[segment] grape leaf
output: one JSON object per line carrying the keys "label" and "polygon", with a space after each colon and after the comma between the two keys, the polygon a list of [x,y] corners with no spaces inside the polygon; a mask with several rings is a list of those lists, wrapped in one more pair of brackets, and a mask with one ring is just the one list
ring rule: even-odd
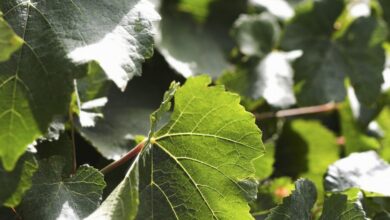
{"label": "grape leaf", "polygon": [[22,217],[30,219],[80,219],[87,216],[97,208],[102,195],[102,191],[105,186],[103,175],[97,170],[86,165],[80,167],[74,175],[70,177],[63,177],[70,174],[64,172],[64,168],[66,163],[63,157],[54,156],[40,161],[39,162],[39,169],[34,176],[32,188],[25,195],[18,211]]}
{"label": "grape leaf", "polygon": [[[127,82],[132,76],[140,73],[141,69],[140,65],[144,58],[152,56],[152,46],[151,21],[158,17],[150,4],[144,0],[124,0],[113,2],[105,0],[98,4],[94,1],[65,1],[61,2],[41,0],[32,2],[28,1],[11,0],[0,2],[0,8],[4,13],[4,18],[14,30],[25,42],[21,50],[14,54],[10,60],[0,64],[0,156],[5,170],[11,170],[28,145],[45,132],[54,115],[65,113],[69,102],[73,75],[81,73],[71,62],[78,64],[88,62],[93,60],[97,61],[107,74],[121,89],[125,88]],[[17,139],[14,134],[18,134]]]}
{"label": "grape leaf", "polygon": [[347,189],[355,187],[369,192],[373,192],[387,196],[390,196],[389,184],[390,186],[390,165],[381,159],[379,157],[376,152],[372,151],[360,153],[354,153],[347,157],[340,160],[329,166],[325,179],[325,190],[335,192],[343,191]]}
{"label": "grape leaf", "polygon": [[294,219],[307,220],[311,219],[311,210],[316,200],[317,194],[315,186],[312,182],[304,179],[300,179],[295,182],[295,189],[290,196],[283,199],[283,203],[275,208],[272,209],[270,214],[267,216],[266,220],[275,220]]}
{"label": "grape leaf", "polygon": [[[260,131],[255,125],[253,116],[245,111],[239,104],[239,97],[229,93],[225,93],[223,87],[206,87],[211,81],[209,77],[202,76],[197,78],[190,78],[183,87],[179,89],[175,95],[175,105],[170,122],[152,136],[150,149],[145,150],[143,155],[146,162],[140,164],[141,175],[140,184],[140,207],[137,219],[144,219],[152,216],[162,219],[172,218],[185,219],[192,218],[196,219],[213,218],[250,219],[249,210],[246,199],[256,196],[256,185],[252,179],[255,172],[251,161],[263,154]],[[210,106],[208,100],[214,100]],[[185,202],[190,198],[192,202]],[[228,159],[225,155],[229,155]]]}
{"label": "grape leaf", "polygon": [[256,170],[256,178],[260,180],[262,180],[268,178],[273,173],[274,155],[275,147],[273,143],[271,142],[266,144],[265,145],[266,152],[265,155],[262,157],[258,158],[255,160],[253,162],[254,165]]}
{"label": "grape leaf", "polygon": [[23,42],[13,31],[9,26],[4,20],[2,17],[2,13],[0,11],[0,62],[5,61],[9,59],[12,53],[19,49]]}
{"label": "grape leaf", "polygon": [[[49,123],[53,120],[53,116],[65,113],[71,91],[70,82],[73,72],[77,72],[77,69],[67,67],[68,62],[65,58],[65,54],[58,49],[60,44],[56,39],[54,34],[47,23],[39,13],[28,1],[17,5],[15,1],[1,1],[0,8],[5,12],[4,17],[14,29],[17,34],[22,37],[25,42],[21,49],[15,53],[7,62],[0,63],[0,156],[4,169],[9,171],[13,169],[18,159],[25,151],[28,145],[33,143],[34,140],[46,133]],[[57,53],[47,53],[54,50]]]}
{"label": "grape leaf", "polygon": [[379,149],[380,145],[379,141],[374,137],[368,135],[365,127],[361,127],[358,122],[354,117],[352,110],[350,106],[351,104],[347,101],[340,105],[339,109],[339,113],[341,125],[341,131],[343,136],[345,140],[345,150],[347,155],[353,152],[360,152],[370,150],[374,150]]}
{"label": "grape leaf", "polygon": [[[151,22],[159,19],[159,15],[154,10],[152,4],[144,0],[124,0],[116,1],[114,5],[111,1],[102,1],[98,4],[94,1],[69,1],[61,3],[43,0],[37,1],[33,3],[29,1],[21,2],[16,0],[12,0],[2,4],[3,11],[5,11],[9,20],[15,20],[11,26],[15,28],[23,28],[26,16],[30,14],[30,20],[35,21],[42,20],[38,26],[49,25],[45,28],[54,34],[51,37],[58,40],[58,45],[49,51],[55,54],[55,50],[60,50],[76,63],[86,63],[92,61],[97,61],[101,66],[109,77],[124,91],[127,81],[131,79],[134,75],[139,75],[141,71],[141,62],[152,55],[152,49],[153,39]],[[40,39],[35,36],[36,29],[26,29],[26,35],[32,34],[32,39],[45,40],[46,38]],[[21,10],[29,12],[20,16],[16,16]],[[116,53],[114,57],[110,54]],[[8,16],[15,13],[15,16]]]}
{"label": "grape leaf", "polygon": [[[379,2],[382,8],[383,17],[386,22],[388,27],[390,27],[390,2],[386,0],[380,0],[377,2]],[[388,35],[388,39],[390,39],[390,35]]]}
{"label": "grape leaf", "polygon": [[339,157],[339,147],[337,144],[335,135],[317,121],[294,120],[285,124],[282,132],[276,144],[275,161],[274,167],[275,167],[277,175],[288,175],[294,177],[303,177],[313,181],[316,185],[320,199],[322,199],[323,191],[323,177],[329,165],[336,161]]}
{"label": "grape leaf", "polygon": [[[87,140],[105,157],[109,159],[118,159],[131,149],[135,144],[134,140],[138,135],[147,136],[150,128],[149,116],[159,105],[166,89],[172,80],[183,80],[173,74],[171,69],[170,72],[163,72],[163,68],[159,67],[160,73],[157,77],[155,74],[155,69],[154,65],[148,65],[144,64],[144,74],[140,77],[133,79],[129,84],[127,88],[123,93],[114,87],[110,88],[107,96],[108,102],[102,110],[103,118],[98,118],[94,127],[82,127],[80,123],[76,121],[77,128],[81,135]],[[155,60],[149,60],[154,62]]]}
{"label": "grape leaf", "polygon": [[69,174],[73,172],[73,154],[74,156],[73,148],[72,144],[73,144],[70,138],[67,134],[61,133],[60,132],[58,139],[56,140],[40,140],[38,144],[34,147],[36,148],[38,152],[37,152],[36,156],[38,160],[49,159],[54,156],[58,156],[63,158],[64,165],[62,170],[64,174]]}
{"label": "grape leaf", "polygon": [[293,90],[293,71],[290,62],[296,58],[297,52],[287,52],[275,51],[268,54],[261,60],[252,60],[248,63],[238,66],[235,71],[225,72],[218,80],[218,84],[224,84],[230,90],[236,92],[245,97],[248,97],[256,100],[262,97],[272,106],[284,108],[293,105],[296,101]]}
{"label": "grape leaf", "polygon": [[[161,219],[206,219],[210,218],[229,219],[251,219],[247,200],[255,198],[257,185],[254,181],[255,171],[251,161],[261,156],[264,150],[261,140],[261,133],[254,122],[254,117],[243,109],[239,104],[239,96],[224,92],[223,86],[208,87],[211,81],[210,77],[203,76],[194,78],[189,78],[184,86],[178,89],[175,95],[174,107],[170,122],[156,132],[156,122],[165,111],[169,110],[169,95],[166,96],[160,109],[151,115],[152,127],[147,144],[142,153],[138,163],[140,174],[139,186],[140,190],[140,206],[137,215],[137,219],[147,219],[151,217]],[[211,106],[208,100],[214,100]],[[138,172],[134,168],[131,172]]]}
{"label": "grape leaf", "polygon": [[32,153],[26,152],[21,158],[18,162],[14,170],[9,173],[0,166],[0,189],[1,187],[0,196],[0,206],[14,207],[18,205],[22,199],[22,198],[25,193],[31,186],[32,178],[33,174],[38,170],[38,164],[34,157]]}
{"label": "grape leaf", "polygon": [[[228,54],[234,45],[232,40],[229,35],[229,31],[231,26],[240,13],[244,12],[246,8],[246,0],[214,0],[209,4],[205,4],[209,7],[208,18],[205,23],[200,24],[194,20],[190,14],[176,10],[182,3],[178,4],[174,1],[164,1],[161,7],[160,12],[163,18],[158,26],[159,33],[156,38],[156,46],[169,64],[179,73],[186,77],[207,73],[216,78],[225,69],[230,65],[227,60]],[[186,7],[194,8],[197,1],[186,1]]]}
{"label": "grape leaf", "polygon": [[[100,219],[109,220],[113,220],[134,219],[136,215],[138,208],[139,203],[138,196],[139,196],[138,189],[139,180],[138,173],[138,163],[133,163],[129,170],[124,179],[113,191],[105,200],[100,207],[91,214],[84,220],[91,220]],[[134,160],[138,161],[139,157]]]}
{"label": "grape leaf", "polygon": [[383,81],[382,72],[385,61],[385,55],[382,46],[386,36],[386,27],[374,16],[358,18],[350,24],[340,37],[336,36],[338,33],[334,28],[334,24],[344,8],[343,0],[338,0],[330,1],[323,0],[319,1],[310,2],[304,6],[300,7],[292,21],[286,28],[281,47],[285,50],[290,50],[303,49],[303,56],[297,60],[294,66],[297,82],[303,82],[302,90],[298,97],[299,102],[303,105],[325,103],[331,101],[342,101],[346,94],[344,84],[345,77],[348,76],[360,102],[367,105],[372,104],[380,93],[380,86]]}
{"label": "grape leaf", "polygon": [[323,210],[320,220],[363,220],[367,219],[365,215],[362,205],[359,200],[350,200],[347,195],[341,194],[333,194],[326,198],[324,203]]}
{"label": "grape leaf", "polygon": [[237,43],[240,50],[243,54],[250,56],[257,56],[261,57],[270,52],[276,44],[279,39],[280,33],[280,28],[278,24],[276,19],[271,14],[263,13],[259,15],[241,15],[235,22],[233,27],[232,32],[233,37]]}
{"label": "grape leaf", "polygon": [[[125,178],[119,184],[110,194],[99,208],[89,216],[88,216],[87,220],[100,219],[114,220],[129,219],[134,219],[137,213],[139,202],[139,191],[138,162],[140,158],[140,153],[133,162],[127,173]],[[156,111],[152,113],[150,117],[150,121],[152,125],[150,129],[150,134],[154,134],[155,130],[156,129],[163,114],[170,109],[171,105],[171,101],[179,85],[178,83],[173,82],[170,87],[168,91],[164,95],[163,100],[160,106]],[[149,137],[146,141],[147,142],[151,141]]]}

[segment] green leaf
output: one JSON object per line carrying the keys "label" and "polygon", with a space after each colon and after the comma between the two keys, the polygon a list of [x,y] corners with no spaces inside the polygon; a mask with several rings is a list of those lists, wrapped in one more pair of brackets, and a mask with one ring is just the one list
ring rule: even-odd
{"label": "green leaf", "polygon": [[275,152],[275,148],[274,144],[270,142],[270,143],[265,144],[266,153],[263,155],[265,156],[255,159],[253,163],[255,167],[256,171],[256,178],[260,180],[262,180],[269,177],[273,172],[274,156]]}
{"label": "green leaf", "polygon": [[33,178],[33,186],[24,197],[19,210],[18,210],[22,217],[28,219],[79,219],[86,217],[98,207],[105,184],[102,174],[97,170],[86,165],[80,167],[74,175],[67,177],[69,174],[64,172],[66,162],[63,157],[54,156],[47,159],[42,160],[38,163],[40,168]]}
{"label": "green leaf", "polygon": [[390,110],[389,105],[382,110],[377,119],[377,121],[380,126],[383,130],[384,132],[384,136],[382,140],[381,139],[382,147],[380,153],[381,157],[388,162],[390,162],[390,124],[388,123],[390,120]]}
{"label": "green leaf", "polygon": [[303,49],[303,56],[297,60],[294,66],[297,81],[303,82],[303,87],[301,92],[298,97],[299,102],[305,105],[324,103],[331,101],[342,101],[346,95],[344,83],[345,76],[348,76],[360,102],[367,105],[372,104],[380,93],[380,87],[383,81],[382,72],[385,61],[385,56],[382,44],[386,36],[386,29],[381,21],[374,16],[357,18],[338,38],[334,26],[344,7],[343,0],[336,0],[332,1],[323,0],[319,1],[314,1],[299,8],[297,14],[289,25],[287,25],[281,45],[283,49],[288,50]]}
{"label": "green leaf", "polygon": [[275,178],[271,180],[264,181],[259,187],[256,201],[251,203],[251,214],[257,219],[265,219],[261,217],[265,217],[271,209],[282,203],[284,197],[289,196],[294,188],[294,182],[288,177],[278,177],[280,178]]}
{"label": "green leaf", "polygon": [[265,55],[271,51],[276,44],[279,39],[280,33],[280,28],[278,24],[276,19],[271,14],[263,13],[259,15],[241,15],[235,22],[233,27],[232,32],[233,37],[237,43],[240,50],[243,54],[250,56],[257,56],[261,57]]}
{"label": "green leaf", "polygon": [[345,152],[347,155],[354,152],[360,152],[370,150],[375,150],[380,148],[380,144],[378,140],[374,137],[367,135],[366,128],[360,126],[357,120],[355,119],[349,102],[345,101],[339,108],[339,113],[341,125],[341,131],[343,136],[345,140]]}
{"label": "green leaf", "polygon": [[390,165],[384,161],[373,151],[367,151],[369,152],[358,153],[354,153],[347,157],[340,160],[329,166],[325,179],[325,188],[327,191],[338,192],[353,188],[358,188],[368,192],[372,192],[387,196],[390,196],[390,190],[388,186],[390,185]]}
{"label": "green leaf", "polygon": [[317,121],[293,120],[290,122],[286,122],[282,132],[276,144],[275,161],[276,175],[286,175],[294,177],[304,177],[314,182],[318,190],[318,196],[321,200],[323,193],[323,177],[329,165],[336,161],[339,157],[339,147],[337,144],[335,135]]}
{"label": "green leaf", "polygon": [[200,23],[204,22],[209,14],[209,6],[212,1],[215,1],[213,0],[180,0],[178,6],[179,10],[190,13],[194,18],[196,20]]}
{"label": "green leaf", "polygon": [[[51,38],[58,40],[56,47],[46,50],[52,53],[58,53],[57,49],[70,58],[76,63],[87,63],[91,61],[98,62],[109,78],[112,80],[124,91],[127,82],[135,75],[141,74],[141,64],[144,60],[152,55],[153,51],[152,44],[153,44],[152,27],[151,21],[159,20],[159,15],[153,10],[153,5],[146,1],[142,0],[124,0],[116,1],[114,4],[110,1],[105,0],[98,4],[94,1],[81,1],[79,0],[60,3],[43,0],[33,3],[29,1],[21,3],[16,0],[12,0],[2,4],[6,19],[10,21],[11,25],[16,29],[25,29],[25,19],[29,16],[29,22],[39,21],[43,22],[35,24],[38,28],[44,27],[52,33]],[[31,37],[31,40],[36,39],[37,43],[46,41],[47,37],[38,38],[39,29],[27,29],[25,35]],[[33,44],[31,49],[36,50]],[[111,56],[115,52],[115,57]]]}
{"label": "green leaf", "polygon": [[144,70],[143,76],[133,79],[129,84],[126,90],[122,93],[116,87],[111,87],[107,96],[108,102],[102,110],[103,118],[97,118],[95,127],[84,127],[76,120],[76,126],[81,135],[93,145],[105,158],[112,159],[118,159],[130,150],[135,144],[134,140],[138,135],[147,136],[150,129],[149,116],[159,105],[166,89],[172,80],[179,80],[179,78],[171,74],[163,74],[156,76],[153,67],[152,71]]}
{"label": "green leaf", "polygon": [[[140,157],[140,153],[133,162],[127,173],[125,178],[113,191],[98,209],[87,218],[90,219],[111,219],[109,220],[133,219],[136,217],[139,203],[139,188],[138,165]],[[179,85],[178,83],[172,82],[169,90],[165,92],[163,100],[159,108],[150,115],[150,120],[151,126],[149,136],[145,141],[147,145],[150,141],[150,138],[154,133],[163,114],[170,110],[171,105],[171,101]]]}
{"label": "green leaf", "polygon": [[151,21],[158,17],[151,4],[141,0],[124,0],[113,2],[105,0],[98,4],[92,0],[85,1],[75,0],[61,3],[43,0],[31,2],[27,1],[10,0],[0,2],[0,8],[4,13],[4,18],[14,30],[25,42],[21,50],[14,54],[9,61],[0,64],[0,156],[5,170],[12,170],[17,160],[24,152],[28,145],[46,132],[48,125],[55,115],[61,115],[65,113],[68,106],[73,76],[79,74],[81,70],[75,69],[75,65],[92,61],[97,61],[107,75],[123,90],[129,79],[141,72],[141,64],[145,58],[152,56],[152,28]]}
{"label": "green leaf", "polygon": [[290,62],[294,60],[299,53],[300,52],[292,52],[288,53],[279,51],[274,51],[267,54],[263,59],[259,60],[255,58],[246,63],[238,65],[234,71],[227,71],[218,79],[217,83],[225,85],[230,90],[239,93],[241,96],[250,98],[256,100],[260,98],[263,98],[272,106],[283,108],[293,105],[296,101],[293,90],[293,70],[290,64]]}
{"label": "green leaf", "polygon": [[[98,209],[88,216],[85,220],[93,220],[100,219],[109,220],[113,220],[134,219],[137,213],[139,202],[138,196],[139,198],[138,186],[139,182],[138,171],[138,163],[133,163],[129,170],[124,179],[113,191],[105,200]],[[135,160],[138,161],[139,157]]]}
{"label": "green leaf", "polygon": [[[383,17],[383,18],[386,22],[388,27],[390,27],[390,2],[386,0],[381,0],[377,1],[380,3],[382,9]],[[388,38],[388,40],[390,36],[389,34]]]}
{"label": "green leaf", "polygon": [[2,13],[0,11],[0,62],[8,60],[12,54],[13,53],[18,49],[19,49],[23,42],[13,31],[9,26],[4,20],[2,17]]}
{"label": "green leaf", "polygon": [[[173,1],[164,1],[161,7],[160,12],[163,18],[159,24],[159,32],[156,38],[156,46],[169,64],[179,73],[186,77],[207,73],[216,78],[220,73],[229,66],[228,59],[228,54],[234,45],[233,41],[228,34],[231,26],[240,13],[244,12],[246,8],[246,0],[213,0],[208,7],[209,15],[207,21],[201,24],[193,20],[189,14],[175,10],[181,6],[184,2],[178,4]],[[185,1],[186,7],[194,8],[202,0],[190,1]]]}
{"label": "green leaf", "polygon": [[[64,58],[65,54],[56,49],[56,53],[48,53],[61,44],[56,39],[53,32],[49,30],[49,26],[32,6],[27,6],[23,3],[11,10],[15,3],[12,1],[3,2],[0,5],[0,9],[7,12],[4,17],[19,35],[24,39],[25,43],[21,49],[17,52],[6,62],[0,63],[0,154],[0,158],[5,169],[9,171],[13,169],[18,159],[25,151],[28,145],[33,143],[34,140],[46,133],[49,123],[53,120],[53,116],[65,113],[71,90],[69,86],[73,69],[66,67],[69,62]],[[30,18],[35,16],[37,19]]]}
{"label": "green leaf", "polygon": [[326,198],[324,203],[323,210],[320,220],[352,220],[350,219],[359,220],[363,220],[367,219],[364,211],[362,205],[359,200],[349,200],[347,195],[339,194],[333,194]]}
{"label": "green leaf", "polygon": [[304,179],[300,179],[295,182],[295,189],[290,196],[283,199],[283,203],[270,211],[272,212],[267,216],[266,220],[277,220],[292,219],[307,220],[311,219],[311,210],[316,200],[317,194],[316,189],[313,183]]}
{"label": "green leaf", "polygon": [[74,156],[73,148],[72,144],[73,145],[72,141],[68,136],[66,133],[60,133],[58,139],[56,140],[46,140],[42,141],[37,145],[34,147],[36,148],[38,152],[36,155],[38,160],[49,159],[54,156],[57,156],[62,158],[64,163],[63,170],[62,168],[63,173],[68,174],[72,173],[74,168],[73,167],[73,154]]}
{"label": "green leaf", "polygon": [[1,187],[0,196],[0,206],[4,205],[12,208],[17,206],[21,201],[23,196],[28,189],[30,189],[33,175],[38,169],[38,164],[34,157],[31,153],[25,153],[18,162],[14,170],[9,173],[0,166],[0,189]]}
{"label": "green leaf", "polygon": [[[239,105],[239,96],[225,92],[222,86],[208,87],[211,81],[210,77],[202,76],[195,78],[189,78],[184,86],[177,90],[175,95],[174,108],[170,121],[163,128],[153,133],[153,122],[150,137],[150,145],[145,147],[139,163],[140,175],[140,205],[137,219],[146,219],[152,217],[159,219],[207,219],[211,218],[228,219],[251,219],[249,212],[248,200],[256,197],[256,184],[254,180],[255,171],[252,162],[255,158],[262,156],[264,150],[261,140],[261,133],[255,124],[254,117]],[[159,119],[161,114],[169,109],[168,102],[164,100],[162,108],[152,115],[152,122]],[[208,101],[213,100],[212,106]]]}

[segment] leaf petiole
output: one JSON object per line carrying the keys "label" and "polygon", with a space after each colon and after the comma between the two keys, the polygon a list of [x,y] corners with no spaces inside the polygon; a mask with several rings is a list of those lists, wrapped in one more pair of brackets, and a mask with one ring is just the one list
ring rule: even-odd
{"label": "leaf petiole", "polygon": [[145,140],[141,142],[137,145],[120,159],[111,163],[99,171],[102,172],[100,173],[107,174],[108,173],[119,166],[125,163],[136,156],[141,152],[145,145],[146,141],[146,138]]}

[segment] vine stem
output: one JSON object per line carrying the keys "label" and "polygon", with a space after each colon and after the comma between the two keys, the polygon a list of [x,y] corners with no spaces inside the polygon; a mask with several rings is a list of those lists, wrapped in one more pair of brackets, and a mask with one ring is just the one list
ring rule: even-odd
{"label": "vine stem", "polygon": [[282,110],[274,112],[254,113],[255,116],[257,120],[260,120],[274,118],[280,118],[292,116],[296,116],[301,115],[310,114],[333,111],[338,109],[338,105],[336,103],[332,102],[326,104],[314,106],[305,107],[297,108]]}
{"label": "vine stem", "polygon": [[145,145],[145,141],[142,141],[131,150],[128,153],[118,160],[111,163],[99,171],[103,173],[103,174],[107,174],[108,173],[119,166],[125,163],[136,156],[141,152]]}

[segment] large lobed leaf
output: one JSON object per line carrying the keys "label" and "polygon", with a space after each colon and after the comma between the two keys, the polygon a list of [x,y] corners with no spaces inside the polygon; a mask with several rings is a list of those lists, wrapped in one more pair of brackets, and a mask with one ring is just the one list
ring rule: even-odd
{"label": "large lobed leaf", "polygon": [[96,60],[108,76],[123,90],[130,79],[141,72],[141,64],[144,59],[152,55],[152,45],[153,41],[151,21],[159,17],[153,9],[152,5],[145,0],[122,0],[113,2],[104,0],[98,2],[90,0],[56,1],[36,0],[32,1],[10,0],[0,2],[0,8],[4,13],[4,18],[14,30],[25,42],[21,50],[14,54],[9,61],[0,64],[0,157],[6,170],[12,170],[17,160],[31,143],[45,132],[54,115],[65,113],[69,102],[73,75],[80,72],[75,67],[74,63],[79,64]]}
{"label": "large lobed leaf", "polygon": [[[252,161],[262,155],[264,150],[261,140],[261,133],[254,122],[254,117],[239,105],[239,96],[225,92],[223,86],[208,87],[211,81],[209,77],[202,76],[195,78],[189,78],[184,86],[178,89],[175,95],[174,109],[169,122],[162,128],[156,132],[154,132],[156,122],[165,111],[169,110],[169,97],[165,99],[161,108],[152,115],[152,129],[147,144],[139,159],[134,162],[138,163],[140,175],[139,186],[140,205],[136,219],[252,219],[249,210],[248,199],[255,199],[257,183],[253,180],[255,172]],[[135,167],[130,172],[138,172]],[[212,104],[208,100],[213,100]]]}
{"label": "large lobed leaf", "polygon": [[337,0],[331,1],[321,0],[315,1],[300,7],[290,24],[287,25],[281,45],[283,49],[288,50],[303,49],[303,55],[294,65],[297,80],[303,82],[302,92],[300,93],[298,98],[301,103],[306,104],[312,104],[343,100],[346,94],[344,84],[344,79],[348,76],[360,102],[371,105],[380,93],[380,86],[383,81],[382,72],[385,61],[385,56],[382,44],[386,36],[386,27],[374,16],[357,18],[341,35],[335,30],[335,24],[337,19],[343,10],[344,4],[343,0]]}
{"label": "large lobed leaf", "polygon": [[80,167],[74,175],[70,177],[65,177],[70,174],[66,172],[66,162],[63,157],[55,156],[39,161],[39,169],[33,178],[33,186],[24,197],[19,209],[19,213],[26,219],[76,219],[81,219],[85,217],[95,210],[98,206],[100,201],[103,189],[106,185],[104,181],[103,176],[99,171],[86,165]]}

